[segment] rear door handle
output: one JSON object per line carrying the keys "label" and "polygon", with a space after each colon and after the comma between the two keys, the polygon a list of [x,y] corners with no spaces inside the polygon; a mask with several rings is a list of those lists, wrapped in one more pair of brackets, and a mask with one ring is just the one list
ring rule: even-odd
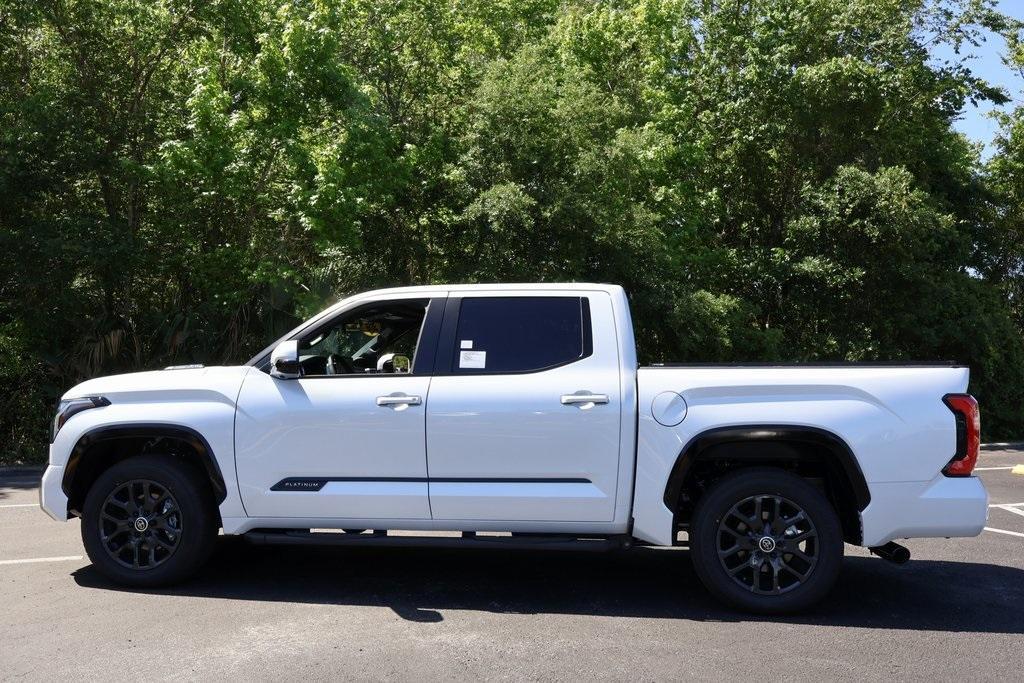
{"label": "rear door handle", "polygon": [[608,395],[602,394],[570,394],[561,396],[561,404],[566,405],[591,404],[606,404],[610,401]]}
{"label": "rear door handle", "polygon": [[422,401],[421,396],[397,395],[389,396],[378,396],[376,400],[376,405],[382,407],[405,406],[414,406],[421,405]]}

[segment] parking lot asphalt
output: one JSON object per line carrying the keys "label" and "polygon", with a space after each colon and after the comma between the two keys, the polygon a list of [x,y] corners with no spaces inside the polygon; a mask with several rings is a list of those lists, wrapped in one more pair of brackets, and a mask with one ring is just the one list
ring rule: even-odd
{"label": "parking lot asphalt", "polygon": [[638,549],[611,554],[495,550],[266,548],[221,538],[215,557],[200,577],[184,585],[164,590],[128,590],[109,583],[92,569],[82,550],[78,522],[54,523],[37,507],[38,475],[12,473],[0,477],[0,680],[221,678],[228,679],[466,679],[857,679],[1020,680],[1024,675],[1024,477],[1009,469],[1024,462],[1023,450],[984,450],[977,469],[990,493],[989,530],[972,539],[923,539],[906,541],[915,559],[897,567],[849,545],[839,586],[819,607],[805,614],[780,618],[753,617],[723,608],[708,596],[692,570],[685,550]]}

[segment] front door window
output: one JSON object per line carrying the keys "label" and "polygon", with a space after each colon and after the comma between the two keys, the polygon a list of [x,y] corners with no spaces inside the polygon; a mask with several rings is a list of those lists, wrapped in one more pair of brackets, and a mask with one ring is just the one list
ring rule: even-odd
{"label": "front door window", "polygon": [[299,352],[304,376],[386,374],[409,373],[427,308],[428,300],[404,300],[367,305],[343,315],[300,339]]}

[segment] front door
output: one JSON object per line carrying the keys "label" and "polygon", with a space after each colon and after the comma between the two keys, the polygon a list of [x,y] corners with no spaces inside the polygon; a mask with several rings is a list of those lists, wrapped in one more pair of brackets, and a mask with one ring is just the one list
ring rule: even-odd
{"label": "front door", "polygon": [[[418,374],[415,355],[430,302],[421,298],[372,302],[343,313],[298,338],[303,375],[297,379],[279,379],[255,370],[246,379],[239,394],[235,430],[237,471],[242,500],[248,516],[289,518],[374,519],[429,519],[425,438],[425,413],[430,371]],[[443,306],[443,298],[433,305]]]}
{"label": "front door", "polygon": [[535,291],[518,293],[501,291],[448,298],[427,409],[427,437],[431,507],[434,520],[605,522],[613,520],[619,467],[620,377],[610,297],[603,293],[578,293],[574,296],[555,296]]}

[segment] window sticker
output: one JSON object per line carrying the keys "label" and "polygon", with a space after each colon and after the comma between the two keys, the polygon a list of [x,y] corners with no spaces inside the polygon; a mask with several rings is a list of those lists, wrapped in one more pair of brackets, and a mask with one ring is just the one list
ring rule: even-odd
{"label": "window sticker", "polygon": [[473,349],[473,340],[460,340],[460,349]]}
{"label": "window sticker", "polygon": [[459,368],[486,369],[486,351],[470,351],[464,350],[460,352]]}

